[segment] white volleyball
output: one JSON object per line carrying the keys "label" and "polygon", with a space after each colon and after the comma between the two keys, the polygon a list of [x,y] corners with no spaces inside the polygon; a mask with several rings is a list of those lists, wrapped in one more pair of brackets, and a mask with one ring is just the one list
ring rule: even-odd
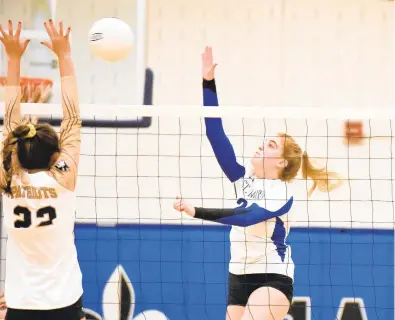
{"label": "white volleyball", "polygon": [[116,62],[121,60],[128,56],[133,49],[134,39],[134,34],[130,26],[123,21],[117,18],[102,18],[94,23],[89,31],[89,41],[91,52],[96,56],[106,61]]}

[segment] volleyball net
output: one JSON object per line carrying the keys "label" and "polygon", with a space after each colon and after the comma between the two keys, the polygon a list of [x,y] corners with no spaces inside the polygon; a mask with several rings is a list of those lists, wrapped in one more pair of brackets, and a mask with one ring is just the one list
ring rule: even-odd
{"label": "volleyball net", "polygon": [[[229,227],[191,218],[175,211],[172,206],[177,195],[196,206],[227,208],[237,207],[233,186],[222,173],[205,134],[204,117],[220,117],[240,163],[247,165],[257,148],[265,139],[282,132],[292,136],[316,164],[338,173],[344,181],[341,187],[329,193],[315,191],[311,197],[306,196],[312,183],[298,176],[290,185],[295,198],[289,239],[295,264],[295,295],[288,319],[387,319],[393,317],[394,285],[394,203],[393,172],[394,134],[391,110],[383,108],[330,109],[324,108],[201,107],[193,106],[131,106],[87,105],[81,104],[81,115],[83,120],[81,156],[78,181],[75,237],[84,281],[84,303],[90,319],[175,319],[221,319],[225,315],[229,253]],[[23,113],[36,115],[57,125],[61,117],[61,106],[52,104],[23,104]],[[3,231],[2,236],[2,280],[5,276],[4,261],[4,245],[6,237]]]}

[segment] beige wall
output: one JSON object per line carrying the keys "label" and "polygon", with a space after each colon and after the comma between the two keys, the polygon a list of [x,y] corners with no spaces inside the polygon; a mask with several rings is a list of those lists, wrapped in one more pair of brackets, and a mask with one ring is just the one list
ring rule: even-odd
{"label": "beige wall", "polygon": [[388,106],[393,104],[394,71],[393,54],[393,1],[373,0],[282,0],[165,0],[149,0],[149,12],[148,65],[155,71],[155,104],[200,104],[202,100],[200,86],[200,54],[205,44],[213,45],[216,60],[219,64],[217,71],[218,86],[221,104],[232,105],[286,105],[297,106],[316,105],[339,106]]}
{"label": "beige wall", "polygon": [[[232,105],[285,105],[298,106],[315,105],[338,106],[381,106],[393,104],[394,78],[393,1],[379,0],[217,0],[148,0],[148,12],[147,65],[155,71],[154,100],[156,104],[200,104],[202,100],[200,84],[200,54],[206,44],[212,45],[218,63],[217,76],[221,104]],[[118,16],[134,26],[135,1],[123,0],[114,0],[110,2],[104,0],[58,1],[57,16],[73,26],[74,59],[78,72],[81,101],[85,103],[135,103],[130,88],[136,86],[133,76],[135,69],[132,57],[117,65],[105,63],[93,58],[89,52],[87,34],[92,22],[103,16]],[[31,19],[32,3],[40,0],[3,0],[0,5],[0,18],[3,23],[8,19],[23,19],[27,27],[33,27]]]}

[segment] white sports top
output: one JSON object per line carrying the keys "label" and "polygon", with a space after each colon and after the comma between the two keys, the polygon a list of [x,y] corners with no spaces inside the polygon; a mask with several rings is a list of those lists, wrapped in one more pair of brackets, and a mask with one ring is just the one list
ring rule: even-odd
{"label": "white sports top", "polygon": [[[74,238],[75,207],[76,197],[74,192],[80,151],[80,120],[75,77],[66,77],[62,79],[63,111],[63,120],[61,126],[60,140],[61,152],[57,161],[50,171],[43,171],[31,174],[20,170],[13,176],[11,187],[11,196],[3,195],[3,206],[5,226],[8,237],[6,259],[5,298],[8,307],[18,309],[48,310],[66,307],[75,303],[82,295],[82,276],[78,262]],[[20,120],[20,87],[6,87],[6,98],[5,135],[14,129]],[[4,183],[4,171],[2,167],[2,183]]]}
{"label": "white sports top", "polygon": [[246,176],[235,182],[235,191],[237,199],[243,198],[248,201],[247,207],[255,202],[261,207],[273,212],[278,211],[279,216],[249,227],[243,227],[233,226],[230,233],[231,253],[231,260],[229,266],[229,271],[234,274],[273,273],[285,275],[293,279],[294,273],[294,264],[291,257],[291,248],[285,244],[286,238],[289,232],[288,217],[288,213],[280,215],[281,209],[292,197],[286,183],[280,180],[276,180],[258,179],[246,174]]}

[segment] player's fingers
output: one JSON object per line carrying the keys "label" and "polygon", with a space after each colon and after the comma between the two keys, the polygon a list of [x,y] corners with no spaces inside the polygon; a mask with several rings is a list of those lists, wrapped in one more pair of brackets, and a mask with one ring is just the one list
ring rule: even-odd
{"label": "player's fingers", "polygon": [[175,206],[175,209],[180,212],[183,211],[184,206],[183,202],[177,202]]}
{"label": "player's fingers", "polygon": [[63,26],[63,22],[61,21],[59,21],[59,35],[63,36],[64,34]]}
{"label": "player's fingers", "polygon": [[50,27],[48,22],[44,22],[44,26],[47,32],[51,39],[53,36],[54,36],[51,28]]}
{"label": "player's fingers", "polygon": [[60,35],[59,34],[56,28],[54,21],[51,19],[49,19],[49,26],[54,36]]}
{"label": "player's fingers", "polygon": [[176,210],[178,210],[180,202],[179,201],[175,201],[173,204],[173,208]]}
{"label": "player's fingers", "polygon": [[50,37],[51,39],[53,35],[53,34],[51,29],[50,29],[49,25],[45,20],[44,25],[45,29],[47,33]]}
{"label": "player's fingers", "polygon": [[71,31],[71,27],[68,27],[66,33],[65,37],[68,38],[69,38],[70,33]]}
{"label": "player's fingers", "polygon": [[205,60],[207,59],[207,46],[202,54],[202,59]]}
{"label": "player's fingers", "polygon": [[12,21],[10,20],[8,20],[8,32],[11,37],[13,34],[13,28]]}
{"label": "player's fingers", "polygon": [[22,27],[22,22],[20,21],[18,21],[18,23],[15,35],[16,38],[19,39],[21,33]]}
{"label": "player's fingers", "polygon": [[7,35],[4,29],[3,28],[3,27],[0,23],[0,32],[3,38],[5,38]]}
{"label": "player's fingers", "polygon": [[218,64],[213,64],[211,68],[210,67],[210,72],[214,72],[214,71]]}
{"label": "player's fingers", "polygon": [[23,43],[23,51],[25,51],[27,47],[30,42],[30,39],[26,39]]}
{"label": "player's fingers", "polygon": [[41,41],[40,43],[50,49],[52,49],[52,44],[48,42],[44,41]]}

